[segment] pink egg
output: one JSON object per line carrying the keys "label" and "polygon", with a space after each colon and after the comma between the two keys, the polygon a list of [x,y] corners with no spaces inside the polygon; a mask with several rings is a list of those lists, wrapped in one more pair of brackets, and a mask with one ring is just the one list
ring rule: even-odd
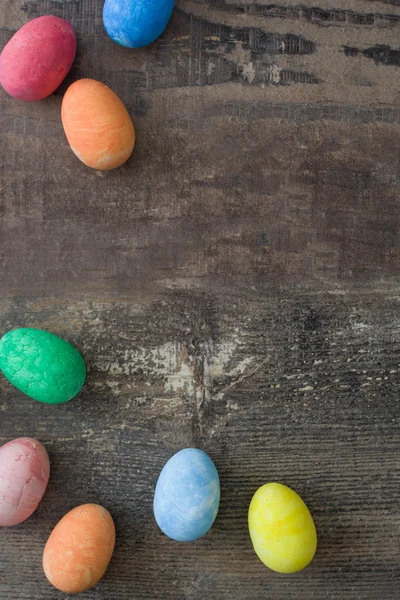
{"label": "pink egg", "polygon": [[27,438],[20,438],[11,441],[0,447],[0,526],[11,526],[19,524],[31,516],[38,506],[45,492],[49,480],[50,468],[49,458],[46,450],[42,444],[35,439]]}
{"label": "pink egg", "polygon": [[73,63],[76,51],[76,36],[72,25],[63,19],[52,16],[43,16],[30,21],[17,31],[4,48],[0,56],[0,83],[7,93],[17,99],[27,101],[35,101],[43,99],[53,93],[66,77]]}

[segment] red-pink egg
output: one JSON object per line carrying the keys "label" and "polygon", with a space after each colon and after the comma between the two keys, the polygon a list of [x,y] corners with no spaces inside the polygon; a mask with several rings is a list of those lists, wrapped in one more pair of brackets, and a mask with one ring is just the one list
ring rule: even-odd
{"label": "red-pink egg", "polygon": [[66,77],[74,61],[76,50],[76,37],[74,29],[70,23],[61,18],[53,16],[43,16],[30,21],[17,31],[4,48],[0,56],[0,83],[7,93],[17,99],[27,101],[35,101],[43,99],[53,93]]}
{"label": "red-pink egg", "polygon": [[19,524],[31,516],[38,506],[45,492],[49,480],[50,468],[49,458],[46,450],[42,444],[33,438],[20,438],[11,441],[0,447],[0,526],[11,526]]}

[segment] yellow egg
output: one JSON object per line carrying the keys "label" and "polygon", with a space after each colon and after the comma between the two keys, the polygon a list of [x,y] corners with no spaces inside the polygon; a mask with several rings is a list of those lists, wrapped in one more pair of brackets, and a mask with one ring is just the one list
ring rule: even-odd
{"label": "yellow egg", "polygon": [[286,486],[278,483],[268,483],[257,490],[250,504],[248,516],[249,530],[254,549],[261,561],[272,570],[281,573],[293,573],[301,570],[309,564],[315,555],[317,544],[317,535],[314,523],[309,510],[298,494]]}

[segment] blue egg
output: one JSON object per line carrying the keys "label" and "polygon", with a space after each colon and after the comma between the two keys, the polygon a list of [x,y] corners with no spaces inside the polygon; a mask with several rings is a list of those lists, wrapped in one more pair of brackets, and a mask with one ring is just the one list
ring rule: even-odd
{"label": "blue egg", "polygon": [[158,38],[166,27],[173,11],[174,4],[174,0],[106,0],[103,9],[103,20],[105,28],[108,34],[116,43],[129,48],[139,48],[150,44]]}
{"label": "blue egg", "polygon": [[218,512],[220,497],[220,483],[217,470],[213,462],[207,454],[198,449],[188,448],[177,453],[166,463],[158,479],[154,499],[154,513],[156,521],[161,530],[169,537],[177,541],[188,542],[196,540],[203,536],[209,531],[213,524]]}

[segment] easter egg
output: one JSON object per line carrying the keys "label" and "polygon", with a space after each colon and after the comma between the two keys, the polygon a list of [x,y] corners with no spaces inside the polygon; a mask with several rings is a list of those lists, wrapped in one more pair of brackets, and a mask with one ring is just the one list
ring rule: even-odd
{"label": "easter egg", "polygon": [[41,16],[29,22],[19,29],[6,45],[0,56],[0,83],[8,94],[17,99],[27,101],[35,101],[43,99],[53,93],[60,85],[68,73],[74,61],[76,50],[76,37],[72,25],[63,19],[53,16]]}
{"label": "easter egg", "polygon": [[83,386],[86,376],[86,368],[83,359],[77,350],[69,343],[57,336],[46,331],[30,328],[21,328],[6,333],[0,341],[0,368],[7,379],[17,388],[33,399],[50,404],[58,404],[66,402],[76,396]]}
{"label": "easter egg", "polygon": [[150,44],[156,40],[162,33],[166,27],[173,11],[174,4],[174,0],[106,0],[103,9],[103,20],[105,28],[108,34],[116,43],[129,48],[139,48]]}
{"label": "easter egg", "polygon": [[28,438],[18,438],[7,443],[0,447],[0,526],[14,526],[28,519],[37,508],[45,492],[49,480],[50,468],[49,458],[46,450],[42,444],[34,439]]}
{"label": "easter egg", "polygon": [[43,555],[43,568],[46,576],[50,583],[59,590],[65,593],[74,594],[86,591],[97,583],[104,575],[112,556],[115,544],[115,528],[113,520],[109,512],[100,505],[92,504],[86,504],[73,509],[62,518],[52,532],[46,544]]}
{"label": "easter egg", "polygon": [[176,453],[166,464],[159,477],[156,487],[153,507],[156,521],[161,530],[169,537],[177,541],[188,542],[196,540],[205,535],[211,528],[217,515],[220,498],[220,483],[217,469],[209,456],[199,449],[189,448]]}
{"label": "easter egg", "polygon": [[258,489],[254,495],[249,508],[248,519],[250,535],[255,552],[263,563],[272,570],[281,573],[293,573],[301,570],[309,564],[315,555],[317,544],[317,536],[315,526],[311,515],[306,505],[297,493],[284,485],[277,483],[268,483]]}
{"label": "easter egg", "polygon": [[81,79],[72,84],[68,89],[64,97],[62,105],[62,121],[65,133],[72,150],[75,154],[85,165],[98,170],[110,170],[120,166],[127,161],[132,153],[135,143],[135,130],[127,109],[117,95],[108,87],[102,83],[91,79]]}

